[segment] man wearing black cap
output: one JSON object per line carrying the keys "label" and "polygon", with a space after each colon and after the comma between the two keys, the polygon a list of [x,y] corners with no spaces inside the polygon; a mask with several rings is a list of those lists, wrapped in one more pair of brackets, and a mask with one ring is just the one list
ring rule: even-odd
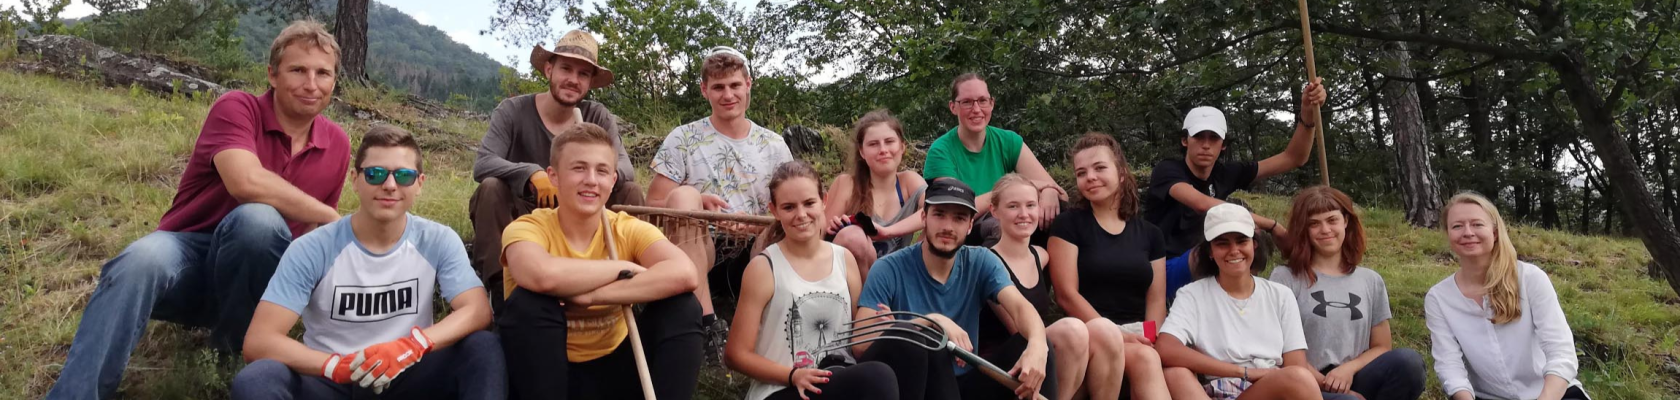
{"label": "man wearing black cap", "polygon": [[[1013,366],[1009,371],[1022,384],[1013,392],[966,365],[957,365],[953,372],[963,399],[1029,397],[1043,388],[1047,397],[1055,398],[1054,387],[1043,387],[1043,382],[1055,379],[1049,369],[1049,348],[1042,320],[1033,307],[1013,285],[1001,261],[984,248],[963,245],[971,229],[976,212],[974,191],[958,180],[946,179],[932,182],[927,190],[922,216],[925,224],[922,242],[882,257],[871,269],[859,299],[858,319],[865,319],[886,311],[906,311],[926,315],[939,324],[952,342],[972,353],[978,331],[979,315],[988,302],[998,303],[1020,327],[1020,332],[1010,338],[991,362],[1001,367]],[[924,370],[930,397],[941,397],[937,389],[942,378]],[[857,351],[869,360],[868,345],[859,345]],[[904,376],[896,367],[902,385],[917,378]]]}
{"label": "man wearing black cap", "polygon": [[591,33],[574,29],[560,39],[552,51],[535,46],[530,57],[533,72],[541,74],[549,80],[549,91],[509,98],[501,102],[493,112],[487,132],[477,153],[473,176],[480,184],[470,201],[469,210],[474,229],[471,263],[491,295],[493,308],[499,313],[505,296],[501,264],[502,232],[511,222],[537,208],[557,207],[559,194],[549,181],[545,168],[549,167],[550,149],[554,136],[581,122],[594,124],[606,130],[617,154],[616,181],[605,205],[643,205],[642,188],[636,184],[634,168],[622,143],[614,115],[603,104],[583,99],[589,91],[612,85],[613,72],[597,64],[598,44]]}

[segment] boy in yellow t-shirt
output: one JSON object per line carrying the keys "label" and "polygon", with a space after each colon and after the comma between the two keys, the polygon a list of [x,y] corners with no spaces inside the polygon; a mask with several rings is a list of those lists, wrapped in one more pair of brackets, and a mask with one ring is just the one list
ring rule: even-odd
{"label": "boy in yellow t-shirt", "polygon": [[[549,399],[642,398],[622,311],[624,304],[647,304],[637,321],[657,396],[664,399],[691,399],[701,362],[700,306],[692,293],[698,282],[692,261],[654,226],[622,213],[610,213],[603,208],[616,180],[616,154],[607,133],[597,125],[581,123],[558,134],[553,141],[548,177],[559,194],[558,208],[536,210],[512,222],[503,233],[502,254],[506,306],[497,321],[507,359],[510,399]],[[605,233],[611,232],[619,260],[610,260]]]}

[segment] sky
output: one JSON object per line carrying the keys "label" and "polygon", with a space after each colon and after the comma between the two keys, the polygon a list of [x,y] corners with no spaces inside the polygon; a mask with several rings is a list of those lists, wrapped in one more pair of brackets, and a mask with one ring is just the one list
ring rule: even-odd
{"label": "sky", "polygon": [[[529,47],[516,47],[502,43],[493,35],[479,35],[480,31],[488,28],[495,9],[495,0],[374,0],[379,3],[396,8],[423,24],[434,26],[448,34],[452,39],[488,56],[497,62],[509,65],[524,71],[529,69],[529,64],[522,60],[529,55]],[[95,10],[81,0],[74,0],[62,16],[66,18],[75,18],[92,14]],[[551,21],[551,26],[556,29],[555,38],[565,31],[576,27],[566,23],[558,11]],[[0,9],[14,7],[20,9],[21,0],[0,0]],[[727,0],[739,7],[750,7],[756,5],[759,0]]]}

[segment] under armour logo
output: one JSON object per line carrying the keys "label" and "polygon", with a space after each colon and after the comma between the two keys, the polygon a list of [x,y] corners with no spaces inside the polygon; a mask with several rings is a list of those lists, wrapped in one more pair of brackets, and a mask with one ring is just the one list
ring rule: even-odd
{"label": "under armour logo", "polygon": [[1321,317],[1328,317],[1326,311],[1326,307],[1333,307],[1346,309],[1351,312],[1351,316],[1350,320],[1360,320],[1363,316],[1362,312],[1356,308],[1361,302],[1361,298],[1355,294],[1349,293],[1349,302],[1333,302],[1325,300],[1323,291],[1311,292],[1311,297],[1319,303],[1314,307],[1313,313]]}

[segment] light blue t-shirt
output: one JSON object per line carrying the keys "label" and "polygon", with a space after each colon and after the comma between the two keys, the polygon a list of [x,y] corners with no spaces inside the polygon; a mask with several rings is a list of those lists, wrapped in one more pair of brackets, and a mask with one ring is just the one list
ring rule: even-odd
{"label": "light blue t-shirt", "polygon": [[[878,304],[885,304],[893,310],[927,314],[937,313],[948,317],[968,333],[971,342],[978,343],[980,313],[988,301],[996,301],[998,292],[1013,285],[1003,264],[994,254],[983,248],[963,245],[954,257],[953,269],[945,283],[941,284],[930,276],[922,257],[922,244],[918,243],[890,254],[876,261],[870,270],[858,300],[859,307],[875,309]],[[971,367],[963,366],[956,369],[958,376],[967,373]]]}
{"label": "light blue t-shirt", "polygon": [[348,216],[319,228],[297,239],[285,252],[262,298],[299,314],[304,325],[303,344],[315,350],[337,353],[348,353],[408,335],[411,327],[429,327],[433,322],[433,297],[440,288],[444,299],[450,301],[463,292],[483,285],[472,270],[461,239],[450,227],[409,214],[407,224],[400,242],[387,252],[378,255],[368,250],[356,239]]}

